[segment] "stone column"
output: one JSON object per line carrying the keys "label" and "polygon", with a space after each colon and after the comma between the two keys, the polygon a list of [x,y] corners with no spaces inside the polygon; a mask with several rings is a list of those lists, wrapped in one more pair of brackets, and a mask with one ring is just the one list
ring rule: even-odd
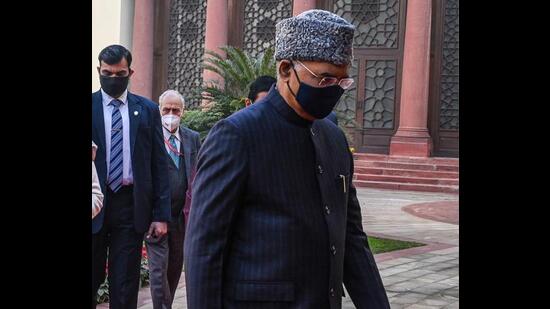
{"label": "stone column", "polygon": [[429,157],[432,152],[432,139],[427,128],[429,88],[431,20],[432,0],[408,0],[404,47],[404,54],[399,126],[396,133],[392,138],[390,148],[390,155]]}
{"label": "stone column", "polygon": [[293,3],[293,16],[295,16],[305,11],[316,8],[316,0],[294,0]]}
{"label": "stone column", "polygon": [[135,0],[135,9],[133,35],[133,44],[132,53],[133,61],[131,66],[135,72],[131,79],[131,88],[132,92],[156,101],[158,98],[151,98],[152,94],[153,80],[153,61],[154,39],[154,1],[148,0]]}
{"label": "stone column", "polygon": [[[228,0],[208,0],[206,16],[205,41],[205,52],[209,50],[217,52],[223,56],[225,53],[218,48],[228,44]],[[220,86],[223,86],[223,78],[217,74],[207,70],[203,70],[203,80],[206,84],[210,81],[214,81],[218,82]],[[204,57],[208,57],[206,53]]]}

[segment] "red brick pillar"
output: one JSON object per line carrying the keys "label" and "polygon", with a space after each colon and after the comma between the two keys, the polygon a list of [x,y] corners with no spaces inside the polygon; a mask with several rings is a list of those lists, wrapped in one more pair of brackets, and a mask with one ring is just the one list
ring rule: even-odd
{"label": "red brick pillar", "polygon": [[390,155],[429,157],[432,152],[432,139],[427,128],[428,110],[429,84],[430,45],[432,0],[408,0],[404,47],[403,74],[400,110],[400,118],[398,130],[391,140]]}
{"label": "red brick pillar", "polygon": [[154,1],[148,0],[135,0],[135,8],[133,34],[133,44],[132,52],[133,60],[132,67],[135,71],[131,81],[131,88],[132,92],[138,94],[156,101],[157,98],[151,98],[153,85],[153,59],[154,37]]}
{"label": "red brick pillar", "polygon": [[294,0],[293,3],[293,16],[295,16],[305,11],[316,8],[316,0]]}
{"label": "red brick pillar", "polygon": [[[226,54],[218,48],[228,44],[228,0],[208,0],[207,7],[206,18],[205,41],[205,51],[214,51],[222,55]],[[203,80],[206,84],[210,81],[217,81],[223,88],[223,78],[212,71],[204,70],[203,73]],[[208,57],[206,53],[204,57]]]}

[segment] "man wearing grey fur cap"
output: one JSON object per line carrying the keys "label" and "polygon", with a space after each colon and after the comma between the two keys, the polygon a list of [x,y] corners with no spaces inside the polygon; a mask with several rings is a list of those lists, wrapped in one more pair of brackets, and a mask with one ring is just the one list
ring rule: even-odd
{"label": "man wearing grey fur cap", "polygon": [[335,14],[320,10],[311,10],[277,23],[276,31],[277,82],[262,101],[219,121],[210,132],[198,154],[197,171],[192,194],[193,198],[185,245],[185,269],[188,309],[226,308],[282,308],[308,309],[341,308],[344,283],[355,306],[360,309],[381,309],[390,308],[384,287],[362,226],[361,210],[353,183],[353,158],[343,132],[325,117],[331,112],[343,93],[353,82],[348,73],[352,57],[353,25]]}

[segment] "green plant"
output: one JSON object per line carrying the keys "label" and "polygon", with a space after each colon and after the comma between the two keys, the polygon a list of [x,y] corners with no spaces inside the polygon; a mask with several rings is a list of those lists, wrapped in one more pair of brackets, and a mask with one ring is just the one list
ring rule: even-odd
{"label": "green plant", "polygon": [[205,111],[199,110],[191,110],[186,112],[182,118],[182,123],[187,127],[199,132],[201,140],[205,138],[209,131],[215,124],[216,122],[225,117],[224,113],[214,110],[210,109]]}
{"label": "green plant", "polygon": [[400,250],[411,248],[415,247],[424,246],[425,244],[413,242],[409,242],[391,239],[380,238],[374,237],[368,237],[368,242],[372,252],[375,254]]}
{"label": "green plant", "polygon": [[276,77],[276,63],[273,56],[274,50],[270,48],[256,58],[253,57],[248,53],[238,48],[229,46],[219,48],[224,51],[228,56],[224,57],[218,53],[210,51],[205,52],[210,56],[205,59],[204,68],[210,71],[214,72],[223,77],[223,85],[213,81],[205,81],[205,86],[198,89],[192,95],[194,99],[202,102],[209,107],[205,108],[197,108],[188,110],[182,118],[182,122],[190,128],[200,133],[202,139],[205,137],[216,122],[245,107],[245,100],[248,94],[250,84],[263,75]]}
{"label": "green plant", "polygon": [[223,87],[214,84],[212,88],[217,88],[220,92],[210,94],[215,98],[221,95],[226,95],[238,100],[244,97],[248,94],[248,89],[251,83],[261,76],[266,75],[276,77],[276,63],[273,56],[274,52],[274,48],[269,48],[256,59],[246,52],[238,48],[229,46],[219,48],[226,53],[227,58],[213,51],[206,51],[206,54],[210,56],[205,59],[204,68],[208,70],[216,73],[224,79],[224,83]]}
{"label": "green plant", "polygon": [[356,124],[355,120],[352,116],[348,115],[344,112],[338,111],[339,110],[334,110],[338,120],[338,125],[343,132],[348,142],[351,147],[354,146],[353,132],[355,131]]}

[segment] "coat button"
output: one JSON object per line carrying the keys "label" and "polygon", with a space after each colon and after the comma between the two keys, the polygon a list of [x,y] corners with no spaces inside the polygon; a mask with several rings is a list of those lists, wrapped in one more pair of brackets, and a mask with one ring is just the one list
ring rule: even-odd
{"label": "coat button", "polygon": [[328,216],[330,213],[330,207],[329,209],[328,205],[325,204],[325,212]]}
{"label": "coat button", "polygon": [[335,293],[333,288],[331,288],[330,291],[330,296],[333,297],[335,296]]}
{"label": "coat button", "polygon": [[310,128],[311,135],[314,136],[315,136],[315,132],[314,132],[313,128]]}
{"label": "coat button", "polygon": [[333,255],[336,255],[336,248],[333,244],[331,247],[331,251]]}
{"label": "coat button", "polygon": [[317,166],[319,174],[323,174],[323,169],[321,165],[318,165],[318,168]]}

